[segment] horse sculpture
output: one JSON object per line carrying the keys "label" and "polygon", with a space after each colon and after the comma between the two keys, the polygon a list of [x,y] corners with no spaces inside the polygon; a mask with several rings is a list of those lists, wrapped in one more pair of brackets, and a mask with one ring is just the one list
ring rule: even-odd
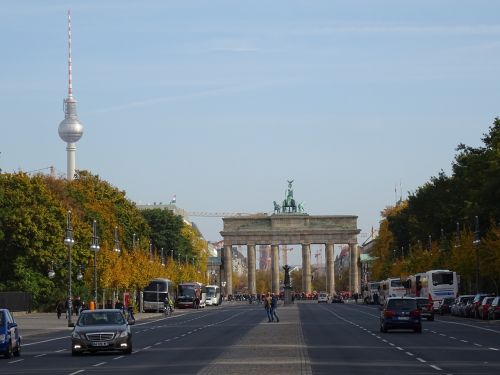
{"label": "horse sculpture", "polygon": [[274,207],[274,213],[275,213],[279,214],[281,211],[281,207],[280,205],[275,202],[277,201],[273,201]]}

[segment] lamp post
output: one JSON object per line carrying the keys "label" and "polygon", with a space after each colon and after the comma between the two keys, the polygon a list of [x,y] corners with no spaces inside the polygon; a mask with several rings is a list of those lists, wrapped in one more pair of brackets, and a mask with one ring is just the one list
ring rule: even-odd
{"label": "lamp post", "polygon": [[121,251],[119,243],[118,233],[118,229],[115,225],[114,234],[114,251],[119,254],[121,253]]}
{"label": "lamp post", "polygon": [[94,220],[93,223],[93,228],[92,239],[90,248],[94,253],[94,295],[95,305],[97,308],[97,275],[96,256],[97,252],[100,250],[99,241],[99,239],[97,235],[97,231],[96,220]]}
{"label": "lamp post", "polygon": [[[74,245],[73,230],[71,224],[71,212],[69,209],[67,212],[67,225],[65,234],[64,243],[68,248],[68,269],[69,273],[68,296],[68,306],[69,310],[68,317],[68,327],[72,325],[72,319],[71,321],[72,313],[72,295],[71,272],[72,250],[72,246]],[[55,274],[53,270],[52,268],[52,273]]]}
{"label": "lamp post", "polygon": [[476,293],[479,293],[479,252],[478,252],[480,241],[479,223],[479,219],[478,216],[475,216],[475,224],[474,239],[473,244],[475,245],[476,259]]}

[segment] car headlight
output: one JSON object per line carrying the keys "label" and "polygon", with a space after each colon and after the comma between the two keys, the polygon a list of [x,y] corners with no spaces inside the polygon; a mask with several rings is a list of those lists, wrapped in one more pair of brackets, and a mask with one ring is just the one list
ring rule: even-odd
{"label": "car headlight", "polygon": [[119,332],[117,336],[118,337],[126,337],[128,336],[128,332],[125,330],[126,331]]}
{"label": "car headlight", "polygon": [[73,331],[71,337],[72,335],[72,338],[78,339],[82,339],[81,338],[80,334],[75,331]]}
{"label": "car headlight", "polygon": [[6,335],[4,334],[0,334],[0,343],[4,343],[5,339],[6,339]]}

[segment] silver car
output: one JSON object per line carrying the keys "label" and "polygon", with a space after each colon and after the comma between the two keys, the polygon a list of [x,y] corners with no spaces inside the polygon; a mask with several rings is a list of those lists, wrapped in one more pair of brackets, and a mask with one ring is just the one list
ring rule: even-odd
{"label": "silver car", "polygon": [[86,351],[93,353],[99,351],[121,351],[129,355],[132,351],[132,335],[130,326],[136,322],[132,320],[127,321],[121,310],[115,309],[102,309],[98,310],[84,310],[80,315],[71,334],[71,345],[72,355],[78,355]]}

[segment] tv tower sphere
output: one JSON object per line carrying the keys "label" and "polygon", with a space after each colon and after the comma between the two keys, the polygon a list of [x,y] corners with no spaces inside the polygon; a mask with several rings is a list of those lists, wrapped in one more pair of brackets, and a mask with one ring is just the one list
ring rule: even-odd
{"label": "tv tower sphere", "polygon": [[65,117],[63,121],[59,124],[58,131],[60,138],[67,143],[66,152],[67,150],[67,180],[73,180],[75,176],[75,165],[76,147],[75,143],[83,136],[83,126],[77,118],[76,107],[76,101],[73,96],[72,91],[72,72],[71,37],[71,14],[68,10],[68,52],[69,50],[68,59],[68,95],[64,102],[64,109]]}

